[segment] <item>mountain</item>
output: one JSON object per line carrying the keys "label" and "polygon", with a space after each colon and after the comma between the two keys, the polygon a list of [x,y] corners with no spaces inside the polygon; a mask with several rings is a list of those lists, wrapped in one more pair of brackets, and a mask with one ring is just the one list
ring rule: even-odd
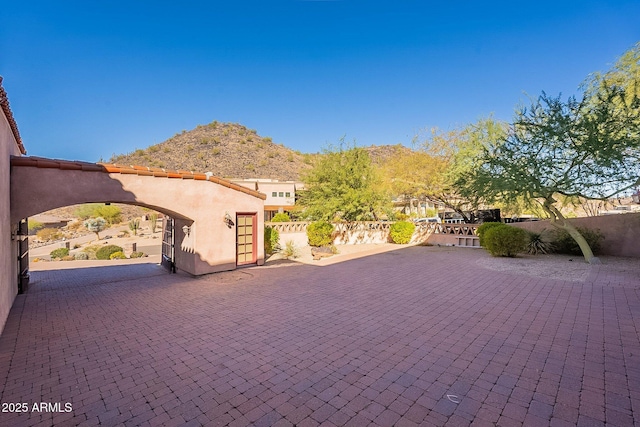
{"label": "mountain", "polygon": [[[310,169],[315,159],[323,154],[304,154],[273,142],[271,138],[259,136],[256,131],[239,124],[214,122],[207,125],[200,125],[190,131],[184,131],[163,142],[144,149],[139,149],[127,154],[113,156],[109,162],[124,165],[136,165],[177,170],[188,170],[198,172],[211,172],[216,176],[224,178],[262,178],[284,180],[301,180],[302,175]],[[374,164],[381,165],[399,150],[411,150],[401,145],[385,145],[364,147],[369,154]]]}
{"label": "mountain", "polygon": [[198,172],[211,172],[216,176],[224,178],[266,178],[282,180],[298,180],[302,173],[311,167],[314,155],[297,152],[273,142],[271,138],[259,136],[256,131],[239,124],[214,122],[207,125],[200,125],[190,131],[184,131],[161,143],[123,155],[116,155],[110,159],[110,163],[156,167],[177,170],[186,170]]}

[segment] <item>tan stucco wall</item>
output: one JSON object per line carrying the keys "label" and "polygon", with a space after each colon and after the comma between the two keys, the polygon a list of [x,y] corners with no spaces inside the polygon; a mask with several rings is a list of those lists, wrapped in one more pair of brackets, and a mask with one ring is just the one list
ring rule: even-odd
{"label": "tan stucco wall", "polygon": [[[570,219],[569,221],[575,226],[598,230],[605,236],[601,243],[601,254],[605,255],[631,257],[636,257],[640,258],[640,214],[626,213],[628,214],[611,215]],[[539,231],[546,229],[551,231],[555,228],[550,225],[549,221],[536,221],[534,222],[515,223],[510,225],[512,225],[532,231]]]}
{"label": "tan stucco wall", "polygon": [[0,331],[2,331],[7,317],[17,293],[17,243],[11,240],[12,231],[16,231],[17,225],[11,221],[9,208],[10,200],[10,155],[20,155],[20,152],[4,112],[0,108],[0,169],[1,173],[0,180],[0,300]]}
{"label": "tan stucco wall", "polygon": [[[235,219],[236,212],[257,213],[257,243],[258,265],[264,264],[264,231],[263,199],[209,181],[188,179],[155,177],[126,174],[40,168],[34,167],[14,167],[12,174],[16,182],[21,182],[21,190],[12,192],[11,215],[15,220],[57,207],[90,202],[102,202],[125,203],[146,206],[176,218],[176,267],[193,275],[197,275],[233,269],[236,265],[236,244],[235,227],[228,228],[223,219],[227,212]],[[184,225],[191,226],[190,236],[185,236],[182,231]]]}

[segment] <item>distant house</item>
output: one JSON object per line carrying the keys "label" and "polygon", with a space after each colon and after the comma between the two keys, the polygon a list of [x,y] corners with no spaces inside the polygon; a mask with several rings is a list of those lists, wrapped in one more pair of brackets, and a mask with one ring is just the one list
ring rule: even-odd
{"label": "distant house", "polygon": [[[35,215],[30,218],[30,221],[41,223],[43,226],[43,228],[61,228],[67,226],[68,223],[71,222],[71,219],[66,219],[60,218],[56,216],[51,215],[39,214],[40,215]],[[30,230],[29,234],[35,234],[35,230]]]}
{"label": "distant house", "polygon": [[295,181],[283,181],[268,179],[251,178],[249,179],[232,179],[231,182],[260,192],[266,195],[264,210],[264,215],[265,221],[270,221],[274,215],[280,212],[288,212],[294,210],[296,199],[296,192],[304,189],[304,183]]}

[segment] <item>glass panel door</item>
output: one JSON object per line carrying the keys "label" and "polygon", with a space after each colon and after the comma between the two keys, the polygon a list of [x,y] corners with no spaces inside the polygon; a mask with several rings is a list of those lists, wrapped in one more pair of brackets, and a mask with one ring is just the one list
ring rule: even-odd
{"label": "glass panel door", "polygon": [[256,214],[237,214],[236,220],[237,238],[237,265],[257,263],[256,244],[256,237],[255,233],[256,225]]}

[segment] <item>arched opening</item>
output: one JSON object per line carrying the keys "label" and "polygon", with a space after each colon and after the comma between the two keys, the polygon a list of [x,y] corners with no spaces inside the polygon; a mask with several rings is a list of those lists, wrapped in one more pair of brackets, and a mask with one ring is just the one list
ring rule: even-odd
{"label": "arched opening", "polygon": [[[143,204],[100,203],[94,202],[87,204],[72,205],[57,208],[33,215],[22,227],[21,235],[17,240],[19,255],[19,272],[18,285],[20,293],[26,292],[29,282],[34,286],[42,277],[51,277],[52,271],[121,266],[130,266],[121,270],[127,277],[143,275],[144,270],[149,274],[156,274],[152,266],[162,266],[170,272],[175,273],[175,238],[174,227],[177,218],[192,223],[192,220],[165,208]],[[87,272],[78,272],[79,275],[86,276]],[[97,218],[105,220],[97,224]],[[113,277],[115,269],[110,269]]]}

